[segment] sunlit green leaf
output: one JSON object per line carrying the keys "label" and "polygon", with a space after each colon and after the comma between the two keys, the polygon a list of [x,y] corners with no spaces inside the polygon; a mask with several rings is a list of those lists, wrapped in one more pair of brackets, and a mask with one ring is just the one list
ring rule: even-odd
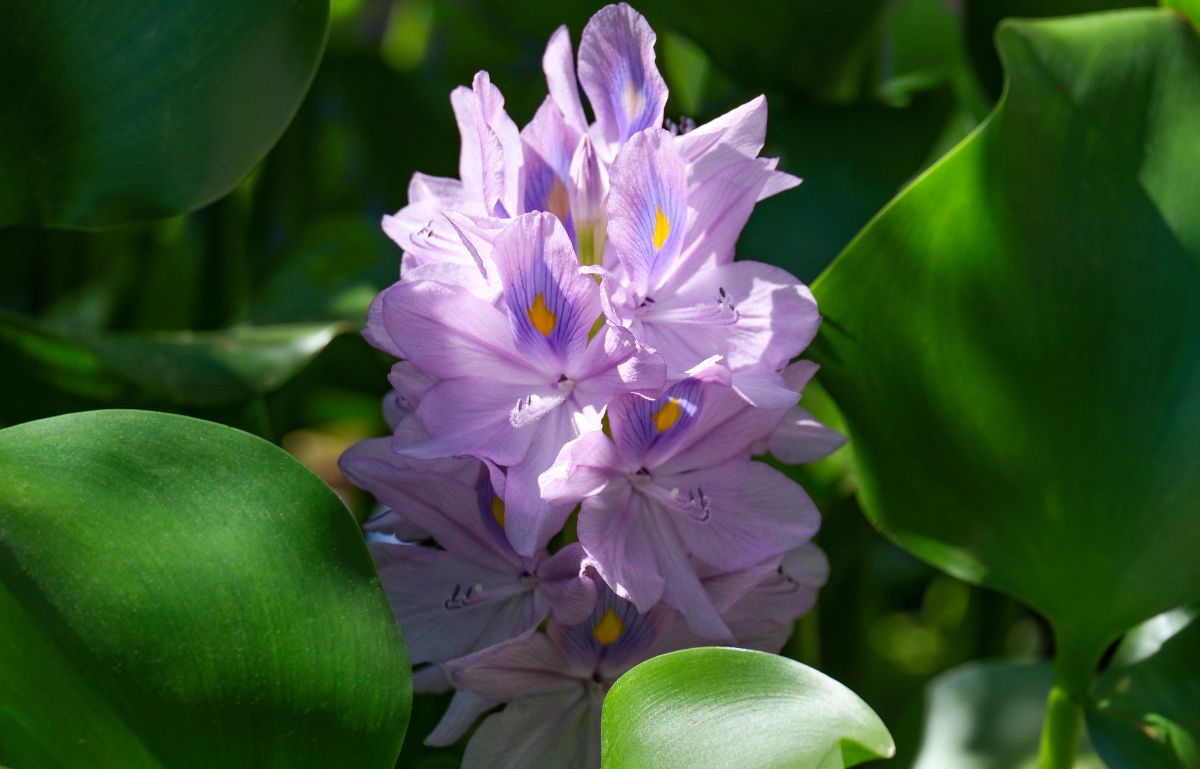
{"label": "sunlit green leaf", "polygon": [[779,656],[739,649],[699,648],[663,655],[642,663],[621,677],[605,697],[602,730],[602,766],[611,769],[841,769],[894,753],[891,735],[869,706],[844,686],[812,668]]}
{"label": "sunlit green leaf", "polygon": [[0,430],[0,660],[0,759],[16,767],[43,769],[182,769],[192,767],[331,767],[390,769],[400,748],[410,705],[407,657],[355,522],[333,492],[282,450],[237,430],[184,417],[147,412],[105,411],[69,415]]}
{"label": "sunlit green leaf", "polygon": [[82,4],[65,0],[40,0],[0,5],[0,103],[6,105],[0,119],[0,225],[23,221],[51,227],[94,228],[171,215],[194,209],[225,194],[252,169],[283,132],[311,82],[324,45],[329,9],[325,0],[270,0],[248,3],[237,0],[120,0]]}
{"label": "sunlit green leaf", "polygon": [[1123,641],[1113,665],[1097,683],[1087,713],[1087,728],[1098,751],[1111,769],[1200,769],[1200,620],[1200,611],[1191,608],[1161,615],[1138,627]]}
{"label": "sunlit green leaf", "polygon": [[814,286],[826,322],[813,352],[849,426],[865,509],[881,530],[924,559],[962,578],[1001,589],[1034,606],[1052,621],[1076,695],[1108,643],[1129,627],[1164,610],[1200,598],[1200,527],[1196,526],[1200,471],[1200,220],[1195,214],[1200,188],[1200,41],[1187,21],[1169,11],[1146,10],[1004,25],[998,37],[1010,80],[1006,95],[985,126],[903,193],[873,221]]}

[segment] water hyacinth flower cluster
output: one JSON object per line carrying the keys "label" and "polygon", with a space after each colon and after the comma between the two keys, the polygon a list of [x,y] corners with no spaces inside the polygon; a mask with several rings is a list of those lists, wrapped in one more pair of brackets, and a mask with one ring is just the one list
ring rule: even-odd
{"label": "water hyacinth flower cluster", "polygon": [[[814,461],[839,447],[843,439],[797,405],[816,365],[799,359],[821,320],[809,289],[783,269],[733,258],[736,240],[757,201],[800,183],[760,154],[765,138],[766,104],[761,97],[687,133],[663,129],[667,88],[655,65],[654,33],[640,14],[623,3],[599,10],[582,32],[577,69],[567,28],[554,32],[543,59],[549,94],[530,123],[519,130],[485,71],[450,96],[462,138],[459,180],[414,175],[407,206],[384,220],[384,229],[402,247],[401,280],[376,297],[365,333],[372,344],[396,357],[385,407],[394,435],[357,444],[342,459],[344,473],[388,508],[366,526],[383,583],[410,648],[417,691],[456,690],[449,710],[427,743],[452,745],[489,711],[467,745],[464,767],[599,766],[599,710],[607,687],[633,665],[666,651],[710,643],[779,651],[797,618],[810,608],[828,571],[824,556],[810,541],[820,517],[803,489],[754,456],[769,453],[784,463]],[[580,95],[581,86],[595,119],[588,123]]]}

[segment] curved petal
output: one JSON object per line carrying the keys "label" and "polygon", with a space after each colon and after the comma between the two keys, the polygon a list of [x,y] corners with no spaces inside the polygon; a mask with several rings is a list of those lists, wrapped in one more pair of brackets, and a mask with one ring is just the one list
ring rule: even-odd
{"label": "curved petal", "polygon": [[502,711],[487,718],[468,742],[461,769],[531,769],[537,767],[560,769],[600,769],[600,714],[603,694],[596,690],[587,690],[580,684],[577,689],[567,692],[523,699],[511,703]]}
{"label": "curved petal", "polygon": [[640,612],[649,611],[662,597],[665,586],[664,576],[659,571],[657,551],[657,530],[651,525],[651,517],[663,514],[640,494],[634,493],[628,485],[623,484],[609,491],[584,500],[578,522],[578,537],[599,574],[614,593],[636,605]]}
{"label": "curved petal", "polygon": [[[815,336],[821,320],[816,303],[807,287],[785,270],[759,262],[741,261],[701,270],[691,274],[671,292],[660,294],[653,305],[639,311],[646,344],[661,350],[672,368],[686,368],[714,354],[720,354],[728,367],[734,370],[756,367],[772,370],[780,368],[803,351]],[[678,310],[696,307],[722,308],[732,314],[732,318],[681,317]]]}
{"label": "curved petal", "polygon": [[555,214],[572,237],[575,230],[571,214],[571,188],[570,179],[571,163],[580,134],[566,124],[561,113],[551,98],[547,96],[532,120],[521,132],[524,161],[524,187],[521,213],[543,211]]}
{"label": "curved petal", "polygon": [[574,250],[562,224],[552,213],[528,213],[517,218],[496,237],[492,254],[503,284],[512,337],[517,350],[545,373],[556,376],[573,367],[584,357],[589,330],[601,314],[599,288],[593,279],[581,273]]}
{"label": "curved petal", "polygon": [[506,508],[504,529],[508,539],[516,552],[529,558],[544,549],[549,541],[564,525],[574,505],[547,501],[542,498],[538,477],[553,464],[562,446],[575,437],[572,415],[567,407],[559,407],[535,424],[527,453],[519,462],[510,463],[506,473],[504,500]]}
{"label": "curved petal", "polygon": [[573,504],[603,491],[612,480],[635,470],[617,451],[611,440],[602,431],[592,431],[582,435],[563,446],[553,465],[541,474],[539,481],[542,498],[548,502]]}
{"label": "curved petal", "polygon": [[544,599],[549,603],[556,621],[563,624],[573,624],[584,621],[591,613],[595,604],[597,591],[595,582],[584,567],[585,552],[578,542],[566,546],[540,564],[535,573],[539,581],[538,589]]}
{"label": "curved petal", "polygon": [[439,379],[469,376],[493,378],[504,383],[539,381],[539,377],[514,347],[506,318],[502,312],[464,289],[434,281],[402,281],[386,289],[375,299],[368,314],[367,333],[369,340],[379,348],[410,361],[425,373]]}
{"label": "curved petal", "polygon": [[760,462],[736,461],[722,466],[676,475],[656,477],[654,482],[682,500],[692,498],[699,500],[689,508],[680,505],[672,519],[675,528],[688,552],[705,561],[732,570],[752,567],[808,541],[819,527],[819,513],[802,488],[781,473]]}
{"label": "curved petal", "polygon": [[621,149],[613,163],[610,174],[608,241],[627,273],[634,292],[644,298],[655,289],[674,267],[685,240],[688,204],[685,167],[674,146],[674,137],[660,129],[650,129],[634,135]]}
{"label": "curved petal", "polygon": [[425,745],[436,747],[449,747],[462,738],[481,715],[494,707],[499,703],[467,691],[456,691],[447,710],[433,731],[424,740]]}
{"label": "curved petal", "polygon": [[627,5],[622,3],[606,6],[593,16],[583,30],[579,54],[579,78],[597,119],[601,136],[611,149],[644,129],[661,127],[667,96],[667,87],[655,63],[655,34],[643,17]]}
{"label": "curved petal", "polygon": [[442,662],[492,646],[537,625],[545,617],[536,613],[533,600],[534,580],[506,570],[485,567],[445,551],[414,545],[373,542],[368,544],[386,595],[403,633],[413,663]]}
{"label": "curved petal", "polygon": [[504,465],[516,464],[524,459],[538,431],[537,423],[562,403],[562,397],[553,388],[543,388],[540,392],[530,385],[503,383],[481,378],[457,378],[444,381],[427,391],[416,413],[430,434],[429,439],[413,443],[396,442],[394,449],[403,455],[421,458],[473,455]]}
{"label": "curved petal", "polygon": [[549,39],[542,61],[543,70],[546,77],[549,95],[561,113],[567,125],[580,134],[586,134],[588,127],[579,94],[579,85],[576,78],[574,60],[569,32],[566,26],[562,25],[556,29]]}
{"label": "curved petal", "polygon": [[846,444],[846,437],[821,423],[811,414],[798,405],[790,410],[769,438],[769,450],[778,460],[787,464],[799,464],[817,461],[835,452]]}
{"label": "curved petal", "polygon": [[526,697],[573,692],[581,687],[582,682],[591,677],[591,671],[572,664],[557,645],[545,634],[531,630],[517,637],[449,662],[443,666],[451,682],[457,689],[469,691],[491,699],[504,702]]}
{"label": "curved petal", "polygon": [[604,325],[588,345],[576,368],[568,369],[567,375],[575,380],[574,397],[580,404],[602,410],[614,396],[625,393],[633,393],[648,396],[657,395],[666,382],[666,364],[659,353],[640,344],[632,333],[626,329],[609,323]]}

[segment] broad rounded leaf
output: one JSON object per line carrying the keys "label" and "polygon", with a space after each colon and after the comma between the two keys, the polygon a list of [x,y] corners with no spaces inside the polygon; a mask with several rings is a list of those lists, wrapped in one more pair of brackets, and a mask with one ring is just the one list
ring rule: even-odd
{"label": "broad rounded leaf", "polygon": [[1112,769],[1200,769],[1200,610],[1190,608],[1161,615],[1140,626],[1124,639],[1112,666],[1097,683],[1087,710],[1087,729],[1098,752]]}
{"label": "broad rounded leaf", "polygon": [[1200,598],[1200,343],[1200,216],[1200,97],[1200,41],[1184,17],[1168,11],[1144,10],[1004,25],[997,36],[1009,79],[1005,96],[985,125],[892,202],[856,239],[813,287],[826,320],[814,351],[824,383],[844,412],[859,470],[863,505],[879,529],[919,556],[957,576],[1004,590],[1042,611],[1055,626],[1069,684],[1078,692],[1108,643],[1129,627],[1165,610]]}
{"label": "broad rounded leaf", "polygon": [[602,715],[602,766],[609,769],[839,769],[893,754],[895,745],[882,721],[857,695],[824,674],[787,658],[760,652],[726,648],[698,648],[663,655],[638,665],[619,679],[606,696]]}
{"label": "broad rounded leaf", "polygon": [[18,221],[65,228],[94,228],[178,214],[211,202],[233,188],[275,143],[294,114],[313,77],[324,46],[328,16],[327,0],[111,0],[103,3],[40,0],[2,5],[0,18],[0,105],[0,226]]}
{"label": "broad rounded leaf", "polygon": [[190,418],[148,412],[104,411],[68,415],[0,430],[0,757],[2,763],[27,769],[171,769],[353,766],[357,769],[390,769],[400,749],[410,701],[407,657],[354,520],[330,489],[282,450],[242,432]]}

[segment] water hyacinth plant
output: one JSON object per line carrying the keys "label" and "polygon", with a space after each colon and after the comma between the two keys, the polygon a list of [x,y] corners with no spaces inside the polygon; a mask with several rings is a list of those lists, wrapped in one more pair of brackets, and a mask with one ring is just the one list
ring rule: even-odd
{"label": "water hyacinth plant", "polygon": [[[844,439],[797,406],[815,365],[797,359],[821,322],[811,292],[779,267],[733,259],[737,237],[757,201],[800,183],[760,155],[768,113],[762,97],[688,133],[663,128],[667,88],[656,66],[655,34],[637,11],[622,3],[597,11],[583,31],[576,70],[567,28],[554,32],[542,60],[549,92],[530,124],[518,131],[486,71],[451,94],[462,142],[459,180],[414,176],[408,205],[383,221],[387,233],[403,250],[400,280],[372,303],[365,333],[372,344],[396,357],[387,404],[395,434],[352,447],[341,460],[344,473],[387,505],[389,512],[367,524],[385,590],[418,664],[417,690],[456,689],[454,701],[430,742],[456,742],[479,714],[507,702],[470,741],[463,766],[599,766],[599,719],[603,693],[623,672],[656,654],[706,643],[778,649],[825,579],[824,555],[811,541],[820,516],[801,486],[752,456],[770,451],[783,458],[815,460],[838,448]],[[578,91],[581,87],[596,119],[588,124]]]}
{"label": "water hyacinth plant", "polygon": [[1200,216],[1200,6],[1189,0],[841,0],[764,4],[660,0],[597,6],[478,0],[41,0],[0,9],[0,769],[841,769],[868,763],[912,769],[1200,769]]}

